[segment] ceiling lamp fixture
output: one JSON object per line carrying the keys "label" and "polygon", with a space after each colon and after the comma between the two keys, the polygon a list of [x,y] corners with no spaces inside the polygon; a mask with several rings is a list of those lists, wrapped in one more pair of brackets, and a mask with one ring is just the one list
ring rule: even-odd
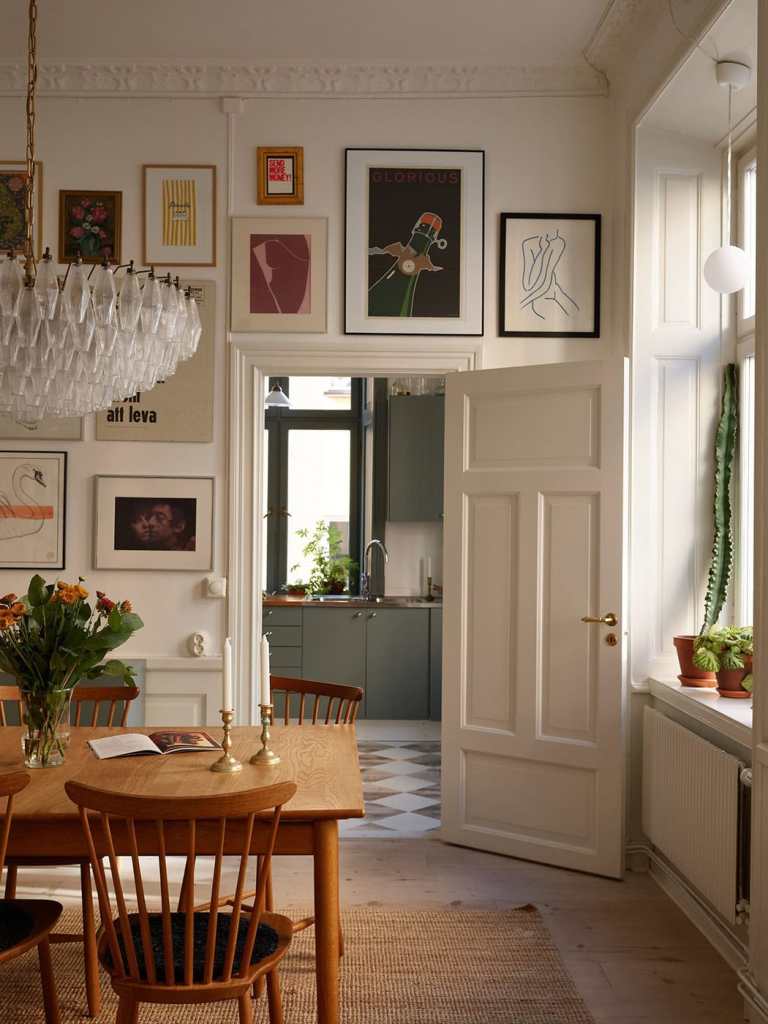
{"label": "ceiling lamp fixture", "polygon": [[703,270],[705,280],[712,289],[722,294],[730,294],[741,290],[747,281],[749,270],[747,255],[742,248],[731,243],[732,169],[732,109],[733,93],[748,84],[751,78],[751,68],[747,65],[734,61],[717,61],[716,66],[717,85],[728,88],[728,131],[727,142],[724,235],[726,244],[713,251],[706,260]]}
{"label": "ceiling lamp fixture", "polygon": [[290,408],[291,404],[289,399],[278,382],[273,384],[265,398],[265,407],[270,408]]}
{"label": "ceiling lamp fixture", "polygon": [[107,258],[88,273],[80,257],[70,264],[60,284],[49,248],[38,265],[34,258],[35,122],[37,1],[29,0],[28,81],[26,108],[26,231],[22,263],[11,250],[0,262],[0,411],[33,430],[45,416],[59,417],[78,416],[108,408],[111,404],[148,390],[173,374],[179,362],[195,355],[202,329],[195,299],[169,275],[158,280],[153,270],[136,270],[133,263],[111,266]]}

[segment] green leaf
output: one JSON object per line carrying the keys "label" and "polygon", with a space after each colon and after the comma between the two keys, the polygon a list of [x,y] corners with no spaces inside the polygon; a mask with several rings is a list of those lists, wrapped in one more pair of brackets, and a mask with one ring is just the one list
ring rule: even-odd
{"label": "green leaf", "polygon": [[28,589],[27,598],[31,607],[39,607],[46,603],[48,599],[46,592],[45,582],[41,576],[36,574],[31,578]]}
{"label": "green leaf", "polygon": [[737,445],[738,423],[737,373],[735,364],[729,364],[724,368],[721,413],[715,437],[715,459],[714,528],[712,556],[705,599],[705,616],[702,631],[714,625],[718,620],[726,600],[732,570],[733,554],[732,511],[730,490]]}
{"label": "green leaf", "polygon": [[122,625],[122,617],[118,609],[115,607],[110,611],[107,622],[111,630],[117,631],[121,629]]}
{"label": "green leaf", "polygon": [[122,613],[122,624],[123,628],[133,632],[143,628],[144,624],[140,616],[132,612]]}

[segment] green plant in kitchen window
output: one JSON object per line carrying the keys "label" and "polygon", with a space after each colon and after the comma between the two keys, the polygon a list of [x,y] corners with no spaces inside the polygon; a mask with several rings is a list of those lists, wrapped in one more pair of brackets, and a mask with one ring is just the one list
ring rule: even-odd
{"label": "green plant in kitchen window", "polygon": [[[342,534],[334,525],[321,520],[317,522],[312,530],[304,528],[297,531],[295,535],[305,541],[303,552],[305,559],[311,560],[311,569],[306,585],[306,593],[311,594],[325,594],[342,593],[348,588],[350,575],[358,566],[349,556],[342,553]],[[292,574],[301,567],[298,563],[290,568]]]}

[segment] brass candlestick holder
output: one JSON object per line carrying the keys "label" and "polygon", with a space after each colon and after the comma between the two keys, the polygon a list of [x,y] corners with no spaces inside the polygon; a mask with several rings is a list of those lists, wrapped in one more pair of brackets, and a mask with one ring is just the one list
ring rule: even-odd
{"label": "brass candlestick holder", "polygon": [[209,767],[211,771],[225,773],[235,773],[241,771],[242,767],[242,763],[235,758],[231,753],[232,742],[231,735],[231,726],[234,716],[234,711],[222,709],[220,712],[223,724],[224,736],[222,742],[223,756]]}
{"label": "brass candlestick holder", "polygon": [[273,704],[260,704],[262,728],[261,737],[262,749],[257,752],[250,760],[251,764],[273,766],[279,764],[281,759],[269,746],[270,738],[270,725],[272,724]]}

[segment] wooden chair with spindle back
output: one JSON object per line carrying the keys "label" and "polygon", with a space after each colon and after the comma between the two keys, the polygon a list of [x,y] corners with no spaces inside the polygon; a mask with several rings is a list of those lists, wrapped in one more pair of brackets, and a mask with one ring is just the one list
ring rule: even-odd
{"label": "wooden chair with spindle back", "polygon": [[[64,788],[78,808],[96,882],[102,926],[98,955],[120,1000],[116,1024],[136,1024],[140,1003],[178,1004],[203,1003],[232,999],[238,1002],[240,1024],[250,1024],[254,1014],[249,991],[256,981],[266,976],[271,1024],[283,1024],[276,967],[290,945],[293,927],[287,918],[263,911],[267,879],[282,807],[296,793],[296,784],[288,782],[231,794],[224,793],[199,797],[145,797],[102,790],[71,780]],[[157,845],[161,910],[152,912],[147,907],[141,867],[142,835],[152,831]],[[255,830],[264,832],[265,847],[253,911],[242,904]],[[196,857],[214,857],[209,912],[197,913],[193,905]],[[188,889],[183,911],[172,912],[166,857],[181,854],[186,856],[183,886]],[[231,913],[219,911],[223,857],[236,854],[240,860]],[[118,836],[131,859],[136,896],[136,911],[129,911],[115,847]],[[113,903],[118,915],[113,919]]]}
{"label": "wooden chair with spindle back", "polygon": [[[80,867],[83,934],[53,932],[50,939],[54,943],[83,943],[87,1007],[90,1016],[97,1016],[100,1006],[99,972],[96,945],[96,930],[90,869],[88,858],[57,858],[52,856],[9,858],[6,867],[5,898],[14,899],[16,892],[19,867],[47,866],[56,867],[76,865]],[[102,723],[108,726],[125,726],[130,705],[140,694],[136,686],[102,686],[80,685],[73,689],[74,725],[92,727]],[[16,702],[20,722],[21,720],[21,693],[17,686],[5,685],[0,687],[0,726],[7,725],[6,702]]]}
{"label": "wooden chair with spindle back", "polygon": [[[58,902],[46,900],[0,900],[0,964],[7,962],[37,947],[46,1024],[59,1024],[60,1020],[58,1003],[50,956],[50,933],[64,909]],[[0,801],[6,800],[0,833],[0,874],[3,869],[11,828],[14,796],[29,784],[30,776],[24,772],[18,771],[0,776]]]}

